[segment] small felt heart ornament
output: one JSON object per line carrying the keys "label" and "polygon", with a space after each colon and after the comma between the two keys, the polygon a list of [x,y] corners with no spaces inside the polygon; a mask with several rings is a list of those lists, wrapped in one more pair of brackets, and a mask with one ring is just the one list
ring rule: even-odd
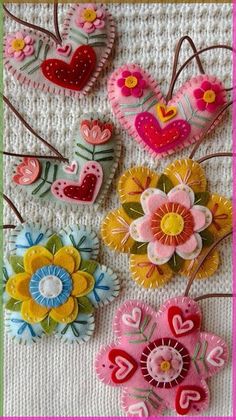
{"label": "small felt heart ornament", "polygon": [[88,4],[75,4],[69,9],[64,22],[63,30],[61,36],[62,44],[58,44],[42,32],[35,30],[26,29],[7,35],[4,40],[4,65],[20,83],[45,92],[53,94],[59,94],[74,97],[79,97],[87,94],[96,80],[104,65],[113,46],[115,35],[114,22],[110,13],[101,4]]}
{"label": "small felt heart ornament", "polygon": [[108,84],[108,96],[114,113],[122,125],[128,132],[141,146],[155,157],[161,157],[175,152],[188,146],[196,142],[215,127],[219,122],[221,118],[218,114],[223,108],[227,101],[226,96],[226,91],[221,81],[215,77],[204,74],[191,78],[186,82],[181,87],[167,104],[166,101],[157,82],[146,72],[140,66],[129,64],[131,65],[125,65],[114,72],[110,77]]}

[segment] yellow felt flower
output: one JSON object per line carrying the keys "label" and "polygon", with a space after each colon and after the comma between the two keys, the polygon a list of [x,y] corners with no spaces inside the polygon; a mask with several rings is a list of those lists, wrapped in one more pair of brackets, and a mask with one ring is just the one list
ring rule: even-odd
{"label": "yellow felt flower", "polygon": [[86,295],[94,288],[94,279],[92,275],[86,272],[79,270],[81,260],[80,253],[72,246],[65,246],[60,249],[53,255],[46,247],[37,245],[29,248],[25,253],[23,257],[24,272],[17,273],[10,277],[6,284],[6,291],[12,298],[22,302],[21,309],[22,318],[29,323],[37,323],[42,321],[48,316],[56,322],[66,323],[70,323],[74,321],[78,314],[78,304],[77,297],[81,297]]}
{"label": "yellow felt flower", "polygon": [[[232,205],[230,201],[216,194],[211,195],[206,189],[207,183],[204,171],[200,164],[190,159],[178,160],[167,166],[161,175],[147,168],[143,167],[133,168],[125,172],[121,177],[118,184],[118,191],[122,207],[109,213],[102,223],[101,233],[106,245],[117,251],[130,253],[130,269],[133,279],[144,288],[152,288],[164,285],[176,273],[180,273],[186,276],[190,276],[208,247],[219,237],[230,231],[232,224]],[[199,279],[213,275],[219,265],[219,256],[215,250],[205,261],[197,275]]]}

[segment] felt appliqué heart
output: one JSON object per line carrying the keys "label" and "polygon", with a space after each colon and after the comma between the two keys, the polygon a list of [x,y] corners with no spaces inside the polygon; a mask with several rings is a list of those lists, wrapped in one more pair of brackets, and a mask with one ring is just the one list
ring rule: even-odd
{"label": "felt appliqu\u00e9 heart", "polygon": [[43,159],[39,158],[34,160],[34,170],[31,174],[27,174],[27,184],[24,176],[22,179],[22,168],[28,168],[29,163],[33,158],[24,158],[22,162],[14,165],[12,178],[15,183],[21,187],[21,191],[27,193],[32,198],[36,198],[45,201],[49,200],[59,204],[70,204],[78,206],[93,205],[98,206],[102,201],[112,181],[118,162],[121,150],[121,144],[120,140],[114,131],[113,125],[108,122],[106,118],[95,113],[93,114],[87,114],[81,117],[74,128],[72,136],[73,140],[73,153],[69,160],[69,165],[52,160]]}
{"label": "felt appliqu\u00e9 heart", "polygon": [[178,414],[185,415],[189,412],[192,404],[197,404],[203,401],[206,397],[205,393],[203,389],[197,386],[180,386],[177,393],[176,398],[176,410]]}
{"label": "felt appliqu\u00e9 heart", "polygon": [[[20,83],[45,92],[53,94],[60,94],[68,96],[77,97],[85,95],[92,87],[103,67],[113,46],[115,35],[114,22],[110,13],[101,5],[84,5],[74,4],[68,11],[61,34],[62,42],[62,46],[58,45],[42,33],[28,29],[6,36],[4,43],[4,65]],[[91,16],[84,14],[83,10],[93,12]],[[81,17],[81,9],[85,20],[82,24]],[[14,50],[12,42],[15,40],[15,45],[18,50]],[[91,27],[88,32],[86,24]],[[20,42],[16,43],[18,38],[20,34]],[[95,19],[97,14],[99,14],[99,19]],[[90,22],[85,21],[90,18]]]}
{"label": "felt appliqu\u00e9 heart", "polygon": [[207,75],[201,75],[191,78],[184,84],[167,104],[156,81],[140,67],[135,65],[125,65],[114,72],[111,76],[108,83],[108,95],[113,111],[122,125],[134,139],[138,141],[141,145],[155,157],[160,157],[174,152],[194,143],[211,130],[218,124],[221,118],[217,115],[226,102],[226,91],[222,83],[216,77]]}
{"label": "felt appliqu\u00e9 heart", "polygon": [[180,308],[174,306],[169,308],[168,313],[168,321],[171,329],[173,333],[176,337],[179,337],[187,335],[200,327],[200,319],[199,315],[196,315],[196,314],[184,317],[184,316]]}
{"label": "felt appliqu\u00e9 heart", "polygon": [[110,351],[109,355],[109,359],[115,366],[112,373],[112,378],[115,383],[123,383],[129,380],[133,375],[137,369],[138,365],[134,358],[132,357],[126,352],[122,350],[116,349],[114,349]]}

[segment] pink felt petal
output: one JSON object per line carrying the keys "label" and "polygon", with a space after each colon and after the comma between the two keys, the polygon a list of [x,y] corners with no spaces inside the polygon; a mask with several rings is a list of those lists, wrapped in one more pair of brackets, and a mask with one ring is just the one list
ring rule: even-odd
{"label": "pink felt petal", "polygon": [[214,102],[215,103],[208,103],[206,108],[208,112],[213,113],[215,112],[218,106],[218,104]]}
{"label": "pink felt petal", "polygon": [[123,78],[117,80],[117,84],[121,89],[125,84],[125,79]]}
{"label": "pink felt petal", "polygon": [[34,51],[34,47],[30,45],[26,45],[26,46],[23,50],[24,54],[27,56],[28,56],[32,55]]}
{"label": "pink felt petal", "polygon": [[16,32],[15,38],[18,39],[24,39],[24,37],[23,33],[19,31],[20,32]]}
{"label": "pink felt petal", "polygon": [[132,95],[137,98],[140,98],[142,96],[143,92],[143,90],[138,86],[136,86],[136,87],[132,89]]}
{"label": "pink felt petal", "polygon": [[121,90],[122,95],[127,96],[125,97],[131,96],[131,89],[125,86],[123,86]]}
{"label": "pink felt petal", "polygon": [[91,29],[93,27],[93,23],[91,22],[86,22],[84,23],[84,27],[87,31],[87,29]]}
{"label": "pink felt petal", "polygon": [[122,76],[123,78],[127,78],[127,77],[131,76],[131,72],[127,70],[126,70],[122,72]]}
{"label": "pink felt petal", "polygon": [[141,196],[141,201],[142,207],[144,211],[146,214],[150,214],[154,213],[157,209],[168,201],[167,198],[166,194],[162,191],[158,189],[151,188],[144,191]]}
{"label": "pink felt petal", "polygon": [[206,218],[205,213],[200,210],[196,209],[197,208],[192,208],[190,211],[193,217],[194,221],[194,231],[196,231],[201,230],[204,226],[206,222]]}
{"label": "pink felt petal", "polygon": [[97,23],[97,19],[94,23],[94,24],[97,29],[101,29],[105,27],[105,22],[103,20],[99,20]]}
{"label": "pink felt petal", "polygon": [[171,191],[169,192],[168,197],[169,201],[171,202],[178,203],[189,209],[191,205],[191,200],[189,195],[186,191],[182,190],[173,190],[173,192]]}
{"label": "pink felt petal", "polygon": [[130,233],[131,237],[137,241],[144,242],[149,242],[154,240],[153,234],[151,228],[151,219],[148,215],[143,217],[139,218],[132,222],[130,226]]}
{"label": "pink felt petal", "polygon": [[162,356],[164,360],[170,361],[172,357],[172,354],[170,350],[169,349],[165,349],[162,353]]}
{"label": "pink felt petal", "polygon": [[176,247],[177,251],[180,251],[181,253],[185,253],[189,254],[193,252],[196,248],[198,244],[195,235],[193,234],[185,243]]}
{"label": "pink felt petal", "polygon": [[203,100],[198,100],[197,103],[198,109],[202,111],[206,110],[206,106],[207,106],[206,102]]}
{"label": "pink felt petal", "polygon": [[211,87],[214,92],[217,93],[221,91],[222,89],[222,87],[218,84],[212,84],[212,87]]}
{"label": "pink felt petal", "polygon": [[199,89],[195,89],[193,93],[194,93],[194,97],[197,99],[199,99],[203,97],[204,93],[204,91],[202,89],[198,88]]}
{"label": "pink felt petal", "polygon": [[212,89],[212,84],[208,81],[207,80],[203,82],[201,86],[201,88],[205,91]]}
{"label": "pink felt petal", "polygon": [[155,256],[161,259],[164,258],[171,258],[175,250],[175,247],[173,246],[165,245],[161,243],[156,241],[155,244],[154,248],[154,252]]}
{"label": "pink felt petal", "polygon": [[145,89],[147,85],[145,79],[144,81],[143,79],[139,81],[139,86],[143,89]]}

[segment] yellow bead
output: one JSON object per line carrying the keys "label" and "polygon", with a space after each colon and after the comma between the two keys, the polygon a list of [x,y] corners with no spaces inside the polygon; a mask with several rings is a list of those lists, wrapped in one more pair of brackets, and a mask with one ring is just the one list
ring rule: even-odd
{"label": "yellow bead", "polygon": [[205,91],[205,92],[203,96],[203,100],[207,103],[214,103],[216,99],[216,95],[214,91],[212,90],[209,90]]}
{"label": "yellow bead", "polygon": [[138,83],[138,79],[136,77],[132,76],[128,76],[125,80],[125,86],[129,88],[133,88],[137,86]]}
{"label": "yellow bead", "polygon": [[93,9],[89,9],[89,8],[85,10],[83,16],[85,20],[85,21],[90,22],[91,22],[95,21],[97,16],[95,11]]}
{"label": "yellow bead", "polygon": [[13,40],[11,45],[14,50],[16,51],[20,51],[24,49],[25,45],[25,41],[22,39],[15,39]]}

